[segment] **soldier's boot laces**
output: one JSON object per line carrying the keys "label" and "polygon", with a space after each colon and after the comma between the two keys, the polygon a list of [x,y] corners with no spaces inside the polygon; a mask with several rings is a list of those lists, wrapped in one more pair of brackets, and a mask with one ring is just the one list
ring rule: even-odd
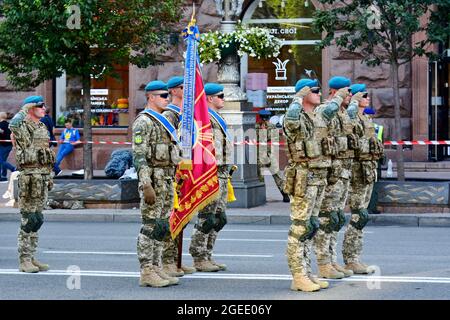
{"label": "soldier's boot laces", "polygon": [[169,281],[169,285],[177,285],[179,283],[179,279],[175,277],[172,277],[165,273],[162,268],[155,268],[156,273],[163,279]]}
{"label": "soldier's boot laces", "polygon": [[227,269],[227,265],[226,264],[222,264],[217,262],[212,259],[209,259],[209,261],[211,264],[216,266],[219,267],[220,272],[221,271],[225,271]]}
{"label": "soldier's boot laces", "polygon": [[152,268],[145,267],[147,268],[142,269],[141,271],[139,285],[142,286],[161,287],[165,287],[169,285],[169,281],[161,278]]}
{"label": "soldier's boot laces", "polygon": [[319,276],[323,278],[332,279],[341,279],[345,277],[344,273],[338,271],[333,267],[331,263],[330,264],[320,265],[318,266],[319,272]]}
{"label": "soldier's boot laces", "polygon": [[176,265],[172,263],[173,264],[164,264],[163,267],[163,272],[172,277],[180,277],[184,276],[184,274],[183,270],[177,269],[177,267]]}
{"label": "soldier's boot laces", "polygon": [[353,271],[349,269],[347,269],[340,265],[336,263],[332,263],[332,266],[339,272],[344,273],[345,278],[346,277],[350,277],[350,276],[354,275]]}
{"label": "soldier's boot laces", "polygon": [[218,266],[211,264],[212,263],[207,260],[202,261],[194,262],[194,267],[195,267],[197,271],[206,272],[216,272],[220,270]]}
{"label": "soldier's boot laces", "polygon": [[[184,265],[181,266],[181,270],[182,272],[183,270],[184,274],[192,274],[196,272],[196,269],[193,267],[188,266]],[[178,270],[180,270],[179,268]]]}
{"label": "soldier's boot laces", "polygon": [[34,258],[31,261],[34,266],[38,267],[39,271],[48,271],[49,269],[49,265],[41,262]]}
{"label": "soldier's boot laces", "polygon": [[19,259],[19,271],[21,272],[30,273],[34,273],[39,272],[39,268],[32,263],[30,258],[23,258]]}
{"label": "soldier's boot laces", "polygon": [[320,280],[316,275],[310,274],[308,276],[311,281],[316,284],[320,286],[321,289],[325,289],[329,287],[329,283],[326,281]]}
{"label": "soldier's boot laces", "polygon": [[305,275],[299,274],[294,274],[291,286],[291,290],[298,291],[310,292],[319,291],[321,287],[317,284],[311,281],[311,279]]}
{"label": "soldier's boot laces", "polygon": [[348,269],[352,270],[354,273],[355,274],[367,274],[372,273],[370,269],[367,265],[359,263],[360,262],[353,262],[345,265],[345,268]]}

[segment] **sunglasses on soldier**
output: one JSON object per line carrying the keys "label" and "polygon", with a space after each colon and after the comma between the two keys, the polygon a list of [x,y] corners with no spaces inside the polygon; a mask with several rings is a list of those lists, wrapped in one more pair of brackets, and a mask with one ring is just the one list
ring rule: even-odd
{"label": "sunglasses on soldier", "polygon": [[320,87],[313,87],[312,89],[311,87],[311,92],[315,94],[319,94],[321,89]]}
{"label": "sunglasses on soldier", "polygon": [[46,107],[44,102],[40,102],[36,104],[35,107],[39,108],[43,108]]}
{"label": "sunglasses on soldier", "polygon": [[224,99],[224,93],[222,93],[218,95],[214,95],[220,99]]}
{"label": "sunglasses on soldier", "polygon": [[365,92],[362,97],[367,99],[368,97],[368,92]]}
{"label": "sunglasses on soldier", "polygon": [[164,99],[167,99],[169,97],[169,93],[160,93],[162,94],[157,94],[154,96],[158,96]]}

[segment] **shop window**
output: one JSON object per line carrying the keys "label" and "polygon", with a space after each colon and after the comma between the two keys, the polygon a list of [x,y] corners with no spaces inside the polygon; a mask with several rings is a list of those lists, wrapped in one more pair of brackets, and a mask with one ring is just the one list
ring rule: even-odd
{"label": "shop window", "polygon": [[[129,92],[129,68],[127,64],[123,66],[115,66],[115,71],[118,75],[117,79],[111,76],[91,78],[91,123],[93,127],[124,127],[128,126],[129,120],[129,106],[128,102]],[[83,127],[83,118],[82,87],[81,78],[63,74],[65,75],[56,79],[56,114],[55,122],[57,127],[63,127],[65,119],[69,118],[73,119],[75,127]]]}
{"label": "shop window", "polygon": [[312,31],[312,17],[315,9],[311,1],[299,0],[261,0],[253,2],[244,16],[243,22],[249,25],[268,28],[272,34],[283,40],[283,44],[280,54],[277,58],[271,58],[258,60],[250,57],[243,59],[242,65],[247,68],[243,70],[243,78],[248,73],[266,73],[268,77],[268,86],[266,94],[265,105],[257,106],[271,110],[275,117],[284,113],[292,100],[295,93],[295,82],[301,78],[321,78],[322,70],[322,52],[316,49],[315,44],[321,39],[321,35]]}

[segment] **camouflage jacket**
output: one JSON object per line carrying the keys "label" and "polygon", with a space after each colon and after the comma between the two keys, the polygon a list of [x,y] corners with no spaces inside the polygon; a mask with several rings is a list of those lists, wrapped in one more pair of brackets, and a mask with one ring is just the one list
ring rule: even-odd
{"label": "camouflage jacket", "polygon": [[233,148],[232,143],[226,136],[222,130],[218,122],[211,116],[211,123],[213,135],[215,152],[216,162],[218,166],[226,166],[232,162],[231,155],[232,157],[232,152]]}
{"label": "camouflage jacket", "polygon": [[359,140],[359,144],[358,149],[356,153],[356,158],[361,161],[372,160],[378,160],[383,157],[384,153],[384,149],[383,144],[379,141],[375,132],[375,128],[374,123],[369,120],[366,116],[358,113],[358,114],[354,120],[354,133],[358,136]]}
{"label": "camouflage jacket", "polygon": [[10,122],[10,128],[14,136],[15,154],[16,162],[20,171],[28,173],[50,174],[55,162],[55,154],[49,147],[50,136],[46,126],[41,122],[35,122],[28,118],[24,111],[18,112]]}
{"label": "camouflage jacket", "polygon": [[155,167],[168,168],[174,168],[180,160],[180,150],[178,145],[172,139],[170,135],[160,123],[149,116],[141,113],[137,117],[134,122],[132,128],[132,140],[133,160],[138,176],[141,181],[147,180],[151,180],[151,169]]}

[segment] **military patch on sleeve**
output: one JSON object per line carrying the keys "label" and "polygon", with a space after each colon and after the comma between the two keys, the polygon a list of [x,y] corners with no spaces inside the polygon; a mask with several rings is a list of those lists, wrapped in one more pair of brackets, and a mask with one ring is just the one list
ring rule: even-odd
{"label": "military patch on sleeve", "polygon": [[143,140],[142,135],[140,134],[136,134],[134,138],[135,145],[136,144],[142,144]]}

